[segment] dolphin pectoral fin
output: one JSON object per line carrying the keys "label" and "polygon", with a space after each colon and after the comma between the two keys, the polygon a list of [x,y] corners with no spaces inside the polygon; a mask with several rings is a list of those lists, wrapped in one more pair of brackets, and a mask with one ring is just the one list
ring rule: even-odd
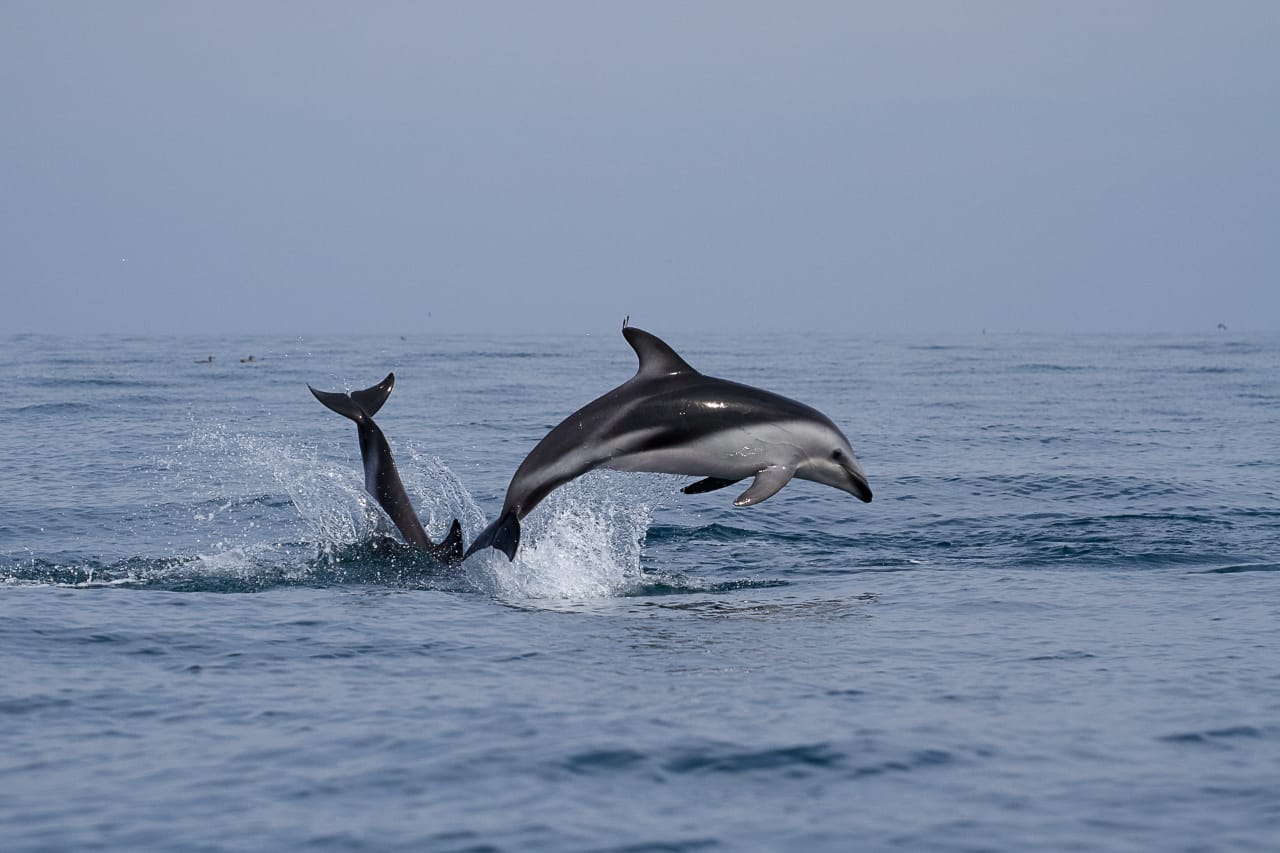
{"label": "dolphin pectoral fin", "polygon": [[443,563],[457,563],[463,559],[463,546],[461,526],[459,520],[454,519],[448,533],[444,539],[430,549],[433,557]]}
{"label": "dolphin pectoral fin", "polygon": [[685,486],[680,491],[685,494],[699,494],[713,491],[730,486],[740,481],[714,477],[709,477]]}
{"label": "dolphin pectoral fin", "polygon": [[742,507],[757,504],[772,496],[785,486],[792,478],[795,472],[793,468],[786,466],[769,466],[758,472],[751,486],[734,501],[734,506]]}
{"label": "dolphin pectoral fin", "polygon": [[506,554],[509,560],[513,560],[520,540],[520,524],[515,510],[509,510],[488,526],[478,535],[464,554],[464,559],[483,548],[494,547]]}

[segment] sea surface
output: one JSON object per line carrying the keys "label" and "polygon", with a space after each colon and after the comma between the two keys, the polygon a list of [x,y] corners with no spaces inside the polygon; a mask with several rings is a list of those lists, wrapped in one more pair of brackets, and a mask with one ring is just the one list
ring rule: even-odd
{"label": "sea surface", "polygon": [[774,390],[822,409],[850,436],[876,495],[866,506],[836,490],[797,480],[760,506],[735,510],[733,489],[685,497],[683,477],[596,472],[557,492],[529,517],[515,563],[492,550],[448,571],[407,549],[363,490],[354,426],[318,405],[306,388],[361,389],[395,370],[396,388],[378,418],[429,533],[438,537],[457,515],[469,540],[499,508],[510,475],[542,434],[579,406],[631,376],[636,360],[616,329],[572,336],[206,337],[8,337],[0,340],[0,851],[564,851],[823,850],[994,851],[1274,851],[1280,848],[1280,336],[1227,333],[1175,336],[966,335],[901,338],[676,334],[653,328],[703,372]]}

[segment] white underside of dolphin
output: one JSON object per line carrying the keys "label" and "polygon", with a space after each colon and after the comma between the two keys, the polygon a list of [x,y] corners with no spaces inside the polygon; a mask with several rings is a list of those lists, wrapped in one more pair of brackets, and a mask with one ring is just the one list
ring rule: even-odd
{"label": "white underside of dolphin", "polygon": [[494,546],[513,560],[520,538],[520,521],[551,491],[593,469],[679,474],[705,478],[682,489],[687,493],[711,491],[751,478],[751,485],[733,502],[737,506],[753,505],[767,499],[796,477],[833,486],[869,503],[873,493],[847,439],[827,417],[811,407],[770,392],[698,373],[658,337],[635,327],[624,327],[623,335],[637,353],[640,367],[631,379],[575,412],[550,431],[523,460],[509,484],[501,514],[472,543],[466,555]]}

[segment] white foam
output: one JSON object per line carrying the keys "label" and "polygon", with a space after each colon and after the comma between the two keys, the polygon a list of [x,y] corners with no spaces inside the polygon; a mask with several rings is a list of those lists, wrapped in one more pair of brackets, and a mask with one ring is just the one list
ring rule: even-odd
{"label": "white foam", "polygon": [[528,600],[588,600],[615,596],[641,583],[644,538],[655,511],[674,488],[674,478],[658,475],[641,475],[594,471],[558,489],[524,521],[516,559],[510,562],[497,550],[488,550],[473,557],[465,564],[470,582],[493,596],[516,604]]}
{"label": "white foam", "polygon": [[277,571],[286,576],[290,574],[281,570],[276,547],[265,543],[241,545],[233,545],[222,541],[213,543],[210,551],[176,561],[166,569],[158,571],[148,580],[171,580],[185,578],[221,578],[249,582],[260,579],[265,566],[275,566]]}

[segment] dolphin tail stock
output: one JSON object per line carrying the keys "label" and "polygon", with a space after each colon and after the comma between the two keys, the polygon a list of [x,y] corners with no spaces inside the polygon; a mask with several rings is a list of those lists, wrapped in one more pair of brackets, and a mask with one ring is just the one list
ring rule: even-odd
{"label": "dolphin tail stock", "polygon": [[309,390],[324,405],[331,410],[358,423],[366,418],[370,418],[378,412],[390,394],[395,380],[394,373],[390,373],[379,383],[364,390],[354,391],[349,394],[338,392],[325,392],[308,385]]}
{"label": "dolphin tail stock", "polygon": [[496,548],[501,551],[508,557],[509,561],[513,560],[520,540],[520,523],[515,510],[508,510],[483,530],[472,543],[465,553],[464,558],[478,551],[488,547]]}

